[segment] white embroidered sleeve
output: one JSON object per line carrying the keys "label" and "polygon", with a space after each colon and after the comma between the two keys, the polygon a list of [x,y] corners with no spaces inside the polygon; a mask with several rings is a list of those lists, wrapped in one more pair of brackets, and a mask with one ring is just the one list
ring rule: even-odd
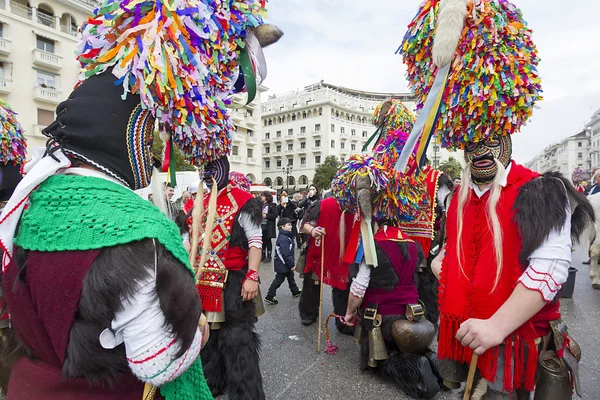
{"label": "white embroidered sleeve", "polygon": [[363,260],[359,266],[359,270],[357,276],[354,278],[350,288],[351,293],[355,296],[359,298],[363,298],[365,294],[367,288],[368,288],[371,276],[371,270]]}
{"label": "white embroidered sleeve", "polygon": [[241,227],[244,229],[245,235],[248,241],[248,247],[254,247],[262,250],[262,229],[261,225],[254,222],[252,218],[248,213],[243,212],[238,215],[238,221]]}
{"label": "white embroidered sleeve", "polygon": [[532,253],[529,259],[529,266],[521,276],[518,281],[529,289],[540,292],[545,301],[549,302],[553,300],[559,290],[568,277],[568,269],[571,263],[572,246],[571,237],[571,209],[568,205],[566,219],[560,231],[556,229],[551,231],[548,237],[542,245]]}
{"label": "white embroidered sleeve", "polygon": [[198,329],[191,345],[181,357],[176,356],[181,347],[174,334],[170,332],[155,292],[156,288],[154,276],[139,283],[137,290],[129,297],[122,300],[122,310],[117,312],[111,324],[111,329],[105,329],[100,336],[100,344],[107,349],[111,349],[122,343],[125,345],[126,355],[130,369],[137,378],[158,387],[178,377],[189,368],[199,355],[201,347],[202,335]]}

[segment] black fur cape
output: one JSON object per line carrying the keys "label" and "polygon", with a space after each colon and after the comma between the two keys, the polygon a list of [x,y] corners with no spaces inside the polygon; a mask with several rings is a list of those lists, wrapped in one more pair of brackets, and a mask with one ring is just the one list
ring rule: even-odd
{"label": "black fur cape", "polygon": [[520,264],[526,268],[528,258],[548,237],[551,231],[562,228],[567,217],[567,207],[570,203],[572,213],[571,220],[571,231],[572,239],[576,244],[588,224],[593,223],[595,219],[594,210],[585,196],[577,191],[570,182],[559,173],[555,172],[549,172],[523,185],[513,206],[515,211],[514,222],[518,225],[519,233],[522,239],[522,249],[519,256]]}

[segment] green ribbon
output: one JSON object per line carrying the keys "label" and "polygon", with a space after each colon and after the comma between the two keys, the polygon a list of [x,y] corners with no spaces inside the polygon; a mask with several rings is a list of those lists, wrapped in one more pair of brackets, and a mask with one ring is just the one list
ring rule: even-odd
{"label": "green ribbon", "polygon": [[243,107],[252,102],[256,98],[257,88],[256,79],[253,66],[248,53],[247,48],[244,48],[240,54],[240,66],[243,73],[248,94],[246,103],[241,107]]}
{"label": "green ribbon", "polygon": [[380,137],[381,137],[382,131],[381,125],[370,137],[367,142],[366,142],[362,148],[362,152],[365,152],[372,141],[377,137],[378,139],[376,143],[378,142]]}
{"label": "green ribbon", "polygon": [[170,137],[168,142],[169,148],[170,157],[169,164],[169,182],[171,183],[172,187],[176,187],[177,185],[176,172],[176,168],[175,151],[172,137]]}

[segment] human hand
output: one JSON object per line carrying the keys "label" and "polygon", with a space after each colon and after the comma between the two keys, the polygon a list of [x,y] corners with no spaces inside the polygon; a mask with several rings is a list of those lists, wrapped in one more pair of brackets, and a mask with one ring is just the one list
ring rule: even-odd
{"label": "human hand", "polygon": [[210,329],[206,316],[203,314],[201,314],[200,319],[198,323],[198,325],[202,335],[201,349],[205,346],[209,339],[210,335]]}
{"label": "human hand", "polygon": [[349,313],[347,312],[344,318],[344,319],[343,323],[349,326],[354,326],[356,325],[358,321],[357,312]]}
{"label": "human hand", "polygon": [[244,301],[248,301],[252,300],[257,296],[258,292],[258,282],[248,279],[246,279],[242,286],[242,292],[241,290],[242,300]]}
{"label": "human hand", "polygon": [[322,238],[326,233],[325,229],[321,227],[318,226],[311,229],[310,233],[313,238],[318,239]]}
{"label": "human hand", "polygon": [[483,354],[487,350],[501,344],[507,336],[499,326],[494,323],[492,319],[488,319],[484,320],[480,319],[469,319],[462,323],[456,335],[456,339],[460,341],[465,346],[467,346],[474,350],[475,353],[479,355]]}
{"label": "human hand", "polygon": [[295,266],[291,268],[291,271],[294,272],[296,271],[296,267]]}
{"label": "human hand", "polygon": [[265,218],[266,218],[266,213],[262,213],[262,217]]}

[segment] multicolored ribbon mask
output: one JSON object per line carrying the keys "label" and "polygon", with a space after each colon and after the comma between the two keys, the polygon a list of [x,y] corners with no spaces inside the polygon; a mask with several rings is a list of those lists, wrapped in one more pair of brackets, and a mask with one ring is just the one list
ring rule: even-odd
{"label": "multicolored ribbon mask", "polygon": [[[262,24],[265,0],[168,0],[164,1],[138,0],[105,0],[82,27],[82,38],[78,46],[78,57],[81,67],[80,82],[92,75],[99,74],[111,68],[117,85],[123,85],[123,98],[130,92],[139,94],[144,108],[151,110],[161,127],[169,127],[174,145],[180,148],[189,162],[199,166],[229,154],[234,127],[226,109],[237,86],[241,90],[249,90],[261,82],[250,78],[250,72],[259,70],[260,50],[250,49],[247,43],[252,42],[253,29]],[[242,60],[247,60],[241,68]]]}
{"label": "multicolored ribbon mask", "polygon": [[0,147],[1,152],[0,157],[0,163],[5,164],[11,162],[15,164],[20,164],[24,163],[26,156],[26,149],[27,147],[22,128],[16,118],[17,114],[6,102],[0,99],[0,122],[1,126],[0,137],[1,142]]}
{"label": "multicolored ribbon mask", "polygon": [[[537,71],[539,60],[536,47],[531,39],[532,34],[519,9],[507,0],[471,0],[462,2],[454,0],[426,0],[411,23],[399,49],[407,66],[407,77],[417,99],[417,109],[421,111],[412,134],[419,137],[417,159],[424,153],[432,135],[444,148],[461,149],[469,142],[478,142],[496,135],[506,135],[516,133],[528,120],[536,103],[542,99],[541,81]],[[450,55],[447,60],[436,56],[436,46]],[[449,15],[457,10],[457,5],[464,6],[463,14]],[[457,44],[449,45],[453,35],[458,39]]]}

